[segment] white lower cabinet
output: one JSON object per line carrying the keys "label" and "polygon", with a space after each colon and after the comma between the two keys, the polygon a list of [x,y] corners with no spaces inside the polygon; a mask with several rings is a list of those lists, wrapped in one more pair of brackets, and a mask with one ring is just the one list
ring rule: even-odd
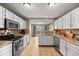
{"label": "white lower cabinet", "polygon": [[9,44],[0,48],[0,56],[12,56],[12,43]]}
{"label": "white lower cabinet", "polygon": [[79,46],[75,45],[76,44],[69,43],[69,42],[62,39],[60,39],[60,50],[59,50],[62,55],[65,56],[79,56]]}
{"label": "white lower cabinet", "polygon": [[27,44],[30,43],[29,34],[25,35],[27,36]]}
{"label": "white lower cabinet", "polygon": [[67,42],[67,56],[79,56],[79,47],[73,44]]}
{"label": "white lower cabinet", "polygon": [[60,50],[59,50],[62,55],[65,56],[66,56],[66,52],[67,46],[66,45],[66,41],[65,41],[62,39],[60,39]]}
{"label": "white lower cabinet", "polygon": [[23,44],[24,48],[29,42],[29,35],[27,34],[28,35],[24,35],[23,40],[23,42],[24,46]]}
{"label": "white lower cabinet", "polygon": [[38,39],[38,44],[41,45],[54,45],[54,37],[52,36],[39,36]]}
{"label": "white lower cabinet", "polygon": [[26,34],[23,38],[23,46],[25,47],[27,43],[27,39]]}

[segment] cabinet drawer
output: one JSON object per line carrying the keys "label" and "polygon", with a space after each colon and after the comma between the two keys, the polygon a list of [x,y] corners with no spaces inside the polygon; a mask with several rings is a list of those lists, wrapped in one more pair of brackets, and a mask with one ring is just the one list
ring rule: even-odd
{"label": "cabinet drawer", "polygon": [[79,51],[76,49],[68,45],[67,48],[67,56],[79,56]]}
{"label": "cabinet drawer", "polygon": [[66,47],[67,44],[66,41],[65,41],[62,39],[60,39],[60,51],[63,56],[66,56],[67,45]]}
{"label": "cabinet drawer", "polygon": [[12,47],[12,44],[9,44],[0,48],[0,54],[2,51],[6,51],[4,50],[9,49],[9,47]]}
{"label": "cabinet drawer", "polygon": [[71,47],[76,49],[79,50],[79,46],[77,46],[74,44],[67,42],[67,45],[71,46]]}
{"label": "cabinet drawer", "polygon": [[4,50],[1,52],[0,51],[0,56],[8,56],[6,55],[11,56],[12,56],[12,49],[13,48],[9,47],[8,48]]}

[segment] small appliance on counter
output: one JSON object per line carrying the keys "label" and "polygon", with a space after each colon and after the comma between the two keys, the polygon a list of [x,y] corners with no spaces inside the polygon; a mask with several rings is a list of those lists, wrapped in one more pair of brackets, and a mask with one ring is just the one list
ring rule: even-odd
{"label": "small appliance on counter", "polygon": [[79,40],[79,35],[75,35],[74,37],[78,42]]}
{"label": "small appliance on counter", "polygon": [[73,34],[73,38],[77,40],[78,42],[79,40],[79,34]]}

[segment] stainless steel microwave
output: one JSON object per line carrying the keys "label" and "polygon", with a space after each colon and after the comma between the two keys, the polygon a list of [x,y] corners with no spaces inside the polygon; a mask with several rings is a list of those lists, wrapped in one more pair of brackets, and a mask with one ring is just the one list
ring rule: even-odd
{"label": "stainless steel microwave", "polygon": [[19,29],[20,27],[20,23],[17,22],[9,19],[5,18],[5,29]]}

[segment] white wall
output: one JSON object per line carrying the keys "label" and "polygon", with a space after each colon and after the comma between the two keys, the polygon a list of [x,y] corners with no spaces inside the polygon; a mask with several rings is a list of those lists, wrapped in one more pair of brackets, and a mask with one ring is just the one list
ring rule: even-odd
{"label": "white wall", "polygon": [[52,22],[54,20],[52,19],[30,19],[30,22],[33,24],[40,24],[38,23],[44,24],[48,24]]}
{"label": "white wall", "polygon": [[[54,19],[29,19],[29,28],[30,40],[32,37],[32,26],[30,25],[35,24],[40,24],[38,23],[45,24],[49,24],[54,21],[52,20]],[[51,28],[50,27],[50,29],[51,29]]]}

